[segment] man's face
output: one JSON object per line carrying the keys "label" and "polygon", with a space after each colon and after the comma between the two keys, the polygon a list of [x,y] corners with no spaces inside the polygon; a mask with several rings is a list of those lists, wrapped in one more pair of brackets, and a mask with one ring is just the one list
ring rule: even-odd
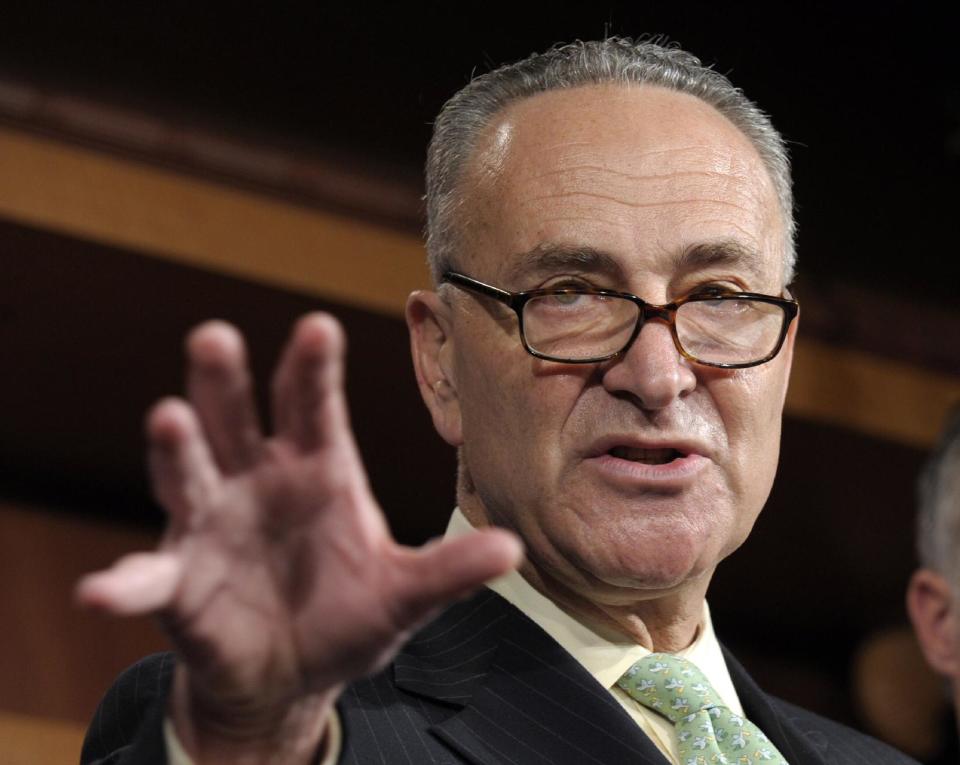
{"label": "man's face", "polygon": [[[526,542],[529,560],[540,576],[600,603],[618,604],[671,591],[690,582],[705,582],[718,562],[743,542],[767,497],[777,464],[781,415],[791,359],[793,332],[775,361],[740,371],[699,366],[679,356],[666,324],[649,322],[627,354],[604,363],[576,365],[537,360],[522,349],[515,315],[500,304],[449,287],[450,292],[452,326],[448,349],[460,431],[449,439],[462,446],[463,508],[470,518],[515,529]],[[455,265],[466,274],[512,292],[559,285],[582,285],[631,292],[655,304],[668,303],[706,285],[781,295],[785,231],[773,187],[755,149],[725,118],[695,98],[652,87],[593,86],[542,94],[511,106],[492,124],[471,161],[466,182],[464,245]]]}

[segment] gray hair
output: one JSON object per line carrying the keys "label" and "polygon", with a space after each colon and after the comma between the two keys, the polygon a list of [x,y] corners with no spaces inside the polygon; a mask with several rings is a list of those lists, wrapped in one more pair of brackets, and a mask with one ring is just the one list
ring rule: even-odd
{"label": "gray hair", "polygon": [[939,443],[925,466],[918,483],[918,506],[917,529],[918,551],[922,565],[941,574],[955,587],[960,585],[960,504],[960,408],[956,408],[948,419]]}
{"label": "gray hair", "polygon": [[464,205],[460,184],[466,166],[482,133],[495,116],[511,103],[543,92],[594,84],[656,85],[698,97],[726,117],[751,141],[769,173],[781,207],[786,230],[784,284],[791,283],[795,265],[795,228],[790,164],[785,142],[766,115],[723,75],[702,64],[698,58],[674,45],[662,45],[659,40],[636,40],[614,37],[600,41],[576,42],[559,46],[475,78],[445,104],[435,123],[426,163],[427,247],[428,261],[435,284],[453,264]]}

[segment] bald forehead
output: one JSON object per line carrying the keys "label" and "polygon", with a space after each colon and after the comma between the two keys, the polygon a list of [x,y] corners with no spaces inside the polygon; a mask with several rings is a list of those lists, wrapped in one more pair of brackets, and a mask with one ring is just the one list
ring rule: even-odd
{"label": "bald forehead", "polygon": [[[760,239],[774,228],[783,231],[783,218],[773,185],[762,159],[748,138],[713,107],[692,96],[655,86],[606,84],[546,92],[511,104],[490,123],[467,167],[465,190],[472,218],[487,228],[514,220],[522,207],[527,218],[542,220],[545,232],[556,217],[576,213],[597,223],[613,226],[639,222],[645,206],[650,212],[642,217],[644,224],[665,220],[661,212],[703,200],[701,218],[726,219],[729,230],[716,235],[723,239],[740,238],[744,246],[768,251],[773,247],[782,255],[783,247]],[[580,204],[567,204],[575,196]]]}
{"label": "bald forehead", "polygon": [[620,144],[635,170],[654,165],[669,152],[692,171],[711,166],[722,172],[745,173],[764,169],[761,158],[747,137],[712,106],[691,95],[651,85],[605,84],[545,92],[513,103],[494,119],[476,149],[470,169],[491,179],[510,162],[518,166],[538,164],[538,157],[547,154],[572,160],[590,156],[592,148],[600,141]]}

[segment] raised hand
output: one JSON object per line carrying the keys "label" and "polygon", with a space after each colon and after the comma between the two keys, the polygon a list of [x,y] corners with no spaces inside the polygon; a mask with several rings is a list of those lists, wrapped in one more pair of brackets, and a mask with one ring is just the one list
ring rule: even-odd
{"label": "raised hand", "polygon": [[188,400],[161,400],[149,414],[150,467],[155,494],[170,516],[168,529],[157,551],[126,556],[108,570],[87,576],[77,587],[81,602],[115,614],[157,613],[181,657],[170,709],[179,734],[191,752],[202,761],[236,760],[246,752],[252,761],[306,761],[317,747],[329,709],[344,684],[385,665],[413,630],[441,606],[516,566],[522,553],[518,541],[506,532],[491,529],[415,550],[395,544],[372,495],[351,433],[343,390],[343,334],[334,318],[317,314],[300,320],[275,372],[272,395],[275,435],[267,438],[258,424],[242,338],[230,325],[214,321],[196,328],[188,339]]}

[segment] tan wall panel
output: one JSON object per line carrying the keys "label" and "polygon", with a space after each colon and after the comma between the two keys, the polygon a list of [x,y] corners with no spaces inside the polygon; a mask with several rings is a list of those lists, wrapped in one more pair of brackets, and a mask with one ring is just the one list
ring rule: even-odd
{"label": "tan wall panel", "polygon": [[104,691],[120,671],[141,656],[165,648],[166,640],[147,618],[119,620],[82,611],[73,604],[72,592],[75,581],[84,573],[109,565],[122,554],[154,546],[155,538],[150,534],[36,509],[0,504],[0,579],[4,584],[0,597],[0,623],[3,627],[0,655],[0,712],[68,720],[82,725],[89,720]]}
{"label": "tan wall panel", "polygon": [[53,720],[0,713],[0,761],[5,765],[74,765],[78,760],[84,734],[84,727],[76,724]]}

